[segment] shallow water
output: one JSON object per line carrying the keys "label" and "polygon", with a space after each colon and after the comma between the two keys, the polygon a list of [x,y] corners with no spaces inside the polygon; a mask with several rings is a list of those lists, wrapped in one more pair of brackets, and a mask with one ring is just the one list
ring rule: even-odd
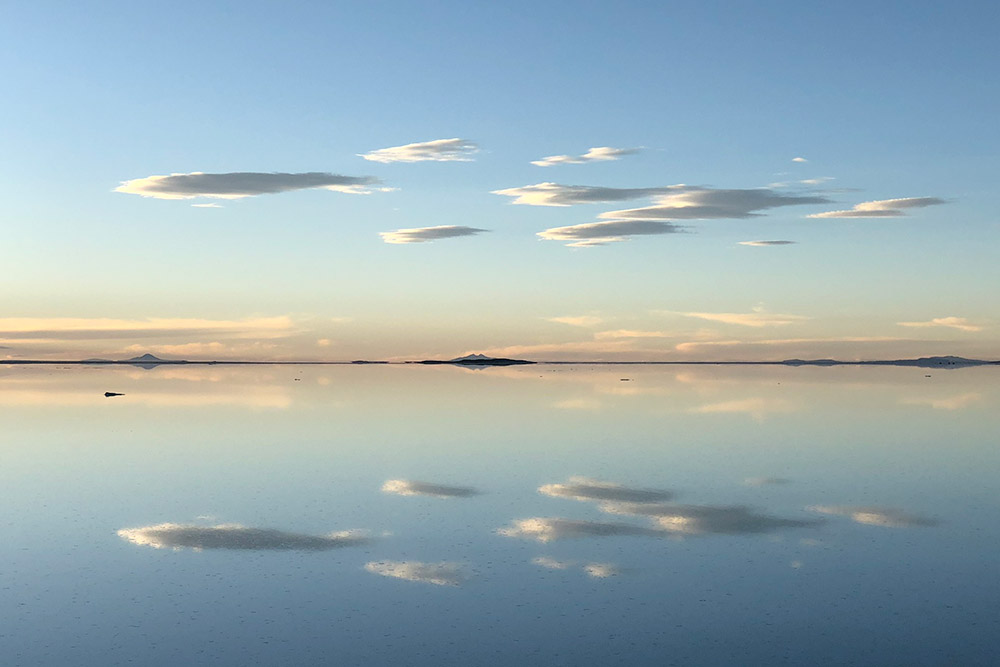
{"label": "shallow water", "polygon": [[0,665],[342,664],[471,665],[748,664],[993,665],[1000,618],[995,561],[999,544],[1000,368],[926,369],[540,365],[479,370],[415,366],[0,367],[0,482],[6,538],[0,544]]}

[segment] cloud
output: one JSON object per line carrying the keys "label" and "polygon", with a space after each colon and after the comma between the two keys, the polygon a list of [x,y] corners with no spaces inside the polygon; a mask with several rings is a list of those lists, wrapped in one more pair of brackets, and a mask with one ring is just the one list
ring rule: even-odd
{"label": "cloud", "polygon": [[457,226],[448,225],[430,227],[403,229],[387,232],[378,233],[386,243],[395,244],[423,243],[440,239],[475,235],[481,233],[491,231],[488,230],[465,226]]}
{"label": "cloud", "polygon": [[674,494],[668,491],[662,490],[631,488],[614,483],[601,481],[584,477],[571,477],[566,484],[549,484],[539,487],[538,491],[545,495],[584,501],[610,501],[636,503],[650,503],[670,500]]}
{"label": "cloud", "polygon": [[770,246],[777,246],[794,244],[798,243],[796,241],[784,240],[758,240],[754,241],[747,241],[739,242],[739,245],[753,246],[757,247]]}
{"label": "cloud", "polygon": [[191,207],[204,208],[224,208],[220,204],[214,203],[203,203],[201,204],[192,204]]}
{"label": "cloud", "polygon": [[688,535],[709,534],[750,534],[763,533],[785,528],[811,527],[821,524],[822,520],[810,519],[804,520],[780,518],[758,513],[745,506],[654,505],[646,504],[611,503],[601,506],[602,511],[614,514],[650,517],[663,531]]}
{"label": "cloud", "polygon": [[825,212],[808,215],[807,218],[864,218],[897,217],[904,216],[907,209],[918,208],[948,203],[946,200],[934,197],[920,197],[918,198],[902,198],[864,202],[857,204],[851,209]]}
{"label": "cloud", "polygon": [[627,338],[661,338],[668,337],[669,334],[659,331],[629,330],[622,329],[617,330],[613,330],[597,332],[593,335],[596,340],[601,340]]}
{"label": "cloud", "polygon": [[805,158],[801,157],[796,157],[791,160],[792,162],[801,163],[805,163],[809,161]]}
{"label": "cloud", "polygon": [[941,318],[935,318],[929,321],[919,322],[897,322],[900,326],[921,328],[932,327],[947,327],[969,332],[974,332],[981,331],[983,327],[969,323],[966,318],[958,317],[945,317]]}
{"label": "cloud", "polygon": [[356,177],[320,172],[298,173],[261,173],[255,172],[213,173],[194,172],[185,174],[157,175],[125,181],[114,191],[161,199],[190,199],[200,197],[223,199],[233,199],[308,189],[325,189],[354,194],[367,194],[373,191],[371,187],[379,183],[378,179],[368,176]]}
{"label": "cloud", "polygon": [[474,154],[478,152],[478,146],[473,142],[458,138],[450,138],[409,144],[375,150],[365,154],[359,154],[366,160],[383,163],[431,161],[471,161]]}
{"label": "cloud", "polygon": [[783,326],[802,322],[811,318],[796,315],[767,313],[756,310],[750,313],[714,313],[659,311],[668,314],[672,314],[718,322],[743,326],[755,327]]}
{"label": "cloud", "polygon": [[588,563],[583,566],[583,571],[593,578],[606,578],[618,576],[624,572],[614,563]]}
{"label": "cloud", "polygon": [[366,563],[364,567],[369,572],[383,576],[444,586],[459,586],[467,582],[469,578],[461,564],[449,562],[428,563],[413,561],[378,561]]}
{"label": "cloud", "polygon": [[911,398],[899,400],[901,404],[908,405],[928,406],[934,409],[939,409],[951,411],[963,409],[974,403],[981,401],[983,397],[982,394],[975,392],[969,392],[946,398]]}
{"label": "cloud", "polygon": [[534,564],[547,569],[560,570],[566,570],[575,565],[575,561],[561,561],[545,556],[540,556],[535,558],[530,561]]}
{"label": "cloud", "polygon": [[753,477],[751,478],[747,478],[743,481],[743,485],[755,487],[773,485],[785,485],[791,483],[791,480],[785,478],[771,477]]}
{"label": "cloud", "polygon": [[608,243],[625,241],[636,235],[656,235],[680,233],[684,233],[684,228],[669,223],[650,221],[610,221],[581,224],[547,229],[537,234],[541,238],[548,240],[572,241],[566,245],[573,247],[585,247],[603,245]]}
{"label": "cloud", "polygon": [[250,528],[237,524],[226,524],[211,526],[203,526],[188,524],[165,523],[145,527],[119,530],[117,534],[124,539],[138,545],[179,550],[185,548],[197,550],[210,549],[243,550],[294,550],[319,551],[359,545],[368,542],[368,538],[356,531],[337,532],[322,536],[299,534],[270,529]]}
{"label": "cloud", "polygon": [[533,539],[543,543],[557,540],[590,537],[634,536],[656,536],[663,535],[660,531],[624,523],[591,521],[556,518],[533,517],[533,518],[514,520],[510,526],[496,530],[498,534],[509,537]]}
{"label": "cloud", "polygon": [[846,516],[858,523],[875,526],[890,527],[932,526],[939,525],[937,520],[907,513],[894,508],[874,507],[832,506],[812,506],[807,509],[824,514]]}
{"label": "cloud", "polygon": [[545,318],[547,321],[582,327],[592,327],[603,322],[602,318],[595,316],[588,316],[569,316]]}
{"label": "cloud", "polygon": [[592,147],[584,154],[577,156],[563,155],[549,156],[530,163],[537,166],[546,167],[561,164],[581,164],[598,161],[612,161],[620,159],[621,157],[638,153],[641,149],[635,148]]}
{"label": "cloud", "polygon": [[151,318],[130,320],[109,318],[0,318],[0,339],[61,340],[99,340],[129,338],[152,338],[176,336],[193,336],[225,334],[241,338],[269,338],[282,337],[294,330],[295,324],[289,316],[278,316],[237,320],[214,320],[190,318]]}
{"label": "cloud", "polygon": [[750,398],[708,404],[689,409],[690,412],[698,414],[724,414],[741,413],[750,415],[755,421],[762,422],[768,414],[793,412],[796,408],[791,402],[781,399],[773,399],[762,397],[752,397]]}
{"label": "cloud", "polygon": [[627,220],[686,220],[709,219],[741,219],[761,216],[759,211],[785,206],[827,203],[831,202],[828,198],[812,195],[795,195],[783,194],[767,188],[747,189],[716,189],[679,185],[668,188],[671,192],[655,198],[655,205],[646,207],[613,211],[602,213],[599,217],[604,219]]}
{"label": "cloud", "polygon": [[543,182],[538,184],[492,191],[492,193],[513,198],[512,204],[539,206],[548,206],[563,207],[584,204],[604,203],[624,201],[649,197],[660,194],[666,194],[677,188],[683,188],[687,186],[674,186],[643,188],[617,188],[597,186],[566,185],[550,182]]}
{"label": "cloud", "polygon": [[478,490],[468,487],[449,486],[417,481],[397,479],[386,481],[381,488],[384,493],[388,493],[405,496],[430,496],[440,498],[469,497],[481,494]]}

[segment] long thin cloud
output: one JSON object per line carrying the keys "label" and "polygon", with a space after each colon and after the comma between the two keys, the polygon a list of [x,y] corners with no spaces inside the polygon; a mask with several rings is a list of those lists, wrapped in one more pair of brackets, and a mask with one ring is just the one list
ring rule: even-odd
{"label": "long thin cloud", "polygon": [[945,317],[941,318],[935,318],[929,321],[902,322],[896,323],[901,326],[917,328],[940,327],[954,328],[962,331],[973,332],[981,331],[984,327],[972,324],[965,318],[956,317]]}
{"label": "long thin cloud", "polygon": [[783,194],[767,188],[749,189],[717,189],[683,186],[672,186],[673,192],[657,197],[655,205],[638,208],[613,211],[602,213],[599,217],[604,219],[627,220],[659,220],[742,219],[760,216],[760,211],[784,206],[829,203],[828,198],[812,195],[793,195]]}
{"label": "long thin cloud", "polygon": [[376,561],[366,563],[365,570],[372,573],[388,577],[443,586],[459,586],[466,582],[469,578],[464,568],[459,563],[447,562],[429,563],[414,561]]}
{"label": "long thin cloud", "polygon": [[347,531],[318,536],[293,533],[271,529],[251,528],[236,524],[227,524],[210,526],[164,523],[138,528],[118,530],[118,535],[129,542],[139,545],[178,550],[188,548],[196,550],[211,549],[240,550],[294,550],[319,551],[363,544],[369,539],[357,532]]}
{"label": "long thin cloud", "polygon": [[459,138],[450,138],[409,144],[379,149],[359,155],[366,160],[383,163],[404,162],[408,163],[424,161],[471,161],[474,154],[478,152],[478,146],[474,142]]}
{"label": "long thin cloud", "polygon": [[641,149],[633,148],[591,147],[586,153],[577,156],[565,155],[558,155],[545,157],[539,160],[533,161],[530,163],[537,166],[545,167],[563,164],[583,164],[591,162],[604,161],[613,161],[625,156],[638,153]]}
{"label": "long thin cloud", "polygon": [[549,182],[492,191],[492,193],[513,198],[512,204],[563,207],[584,204],[604,203],[634,200],[668,193],[677,188],[683,188],[687,186],[674,186],[643,188],[617,188],[597,186],[567,185]]}
{"label": "long thin cloud", "polygon": [[769,313],[755,311],[750,313],[720,313],[684,312],[670,313],[687,317],[743,326],[756,327],[784,326],[801,322],[810,319],[804,316]]}
{"label": "long thin cloud", "polygon": [[470,487],[449,486],[432,483],[409,480],[396,479],[386,481],[380,489],[385,493],[406,496],[428,496],[440,498],[468,497],[479,495],[479,491]]}
{"label": "long thin cloud", "polygon": [[378,233],[387,244],[408,244],[429,242],[441,239],[471,236],[490,231],[489,230],[465,226],[448,226],[410,228]]}
{"label": "long thin cloud", "polygon": [[308,189],[324,189],[353,194],[368,194],[380,181],[374,177],[366,176],[355,177],[322,172],[294,173],[268,173],[248,172],[214,173],[193,172],[167,175],[157,175],[125,181],[115,189],[116,192],[134,194],[150,198],[174,200],[199,198],[234,199]]}
{"label": "long thin cloud", "polygon": [[918,198],[902,198],[870,201],[857,204],[851,209],[818,213],[807,216],[809,218],[866,218],[899,217],[904,216],[909,209],[945,204],[946,200],[935,197],[920,197]]}
{"label": "long thin cloud", "polygon": [[757,247],[778,246],[795,244],[798,242],[787,240],[757,240],[753,241],[744,241],[738,242],[739,245],[752,246]]}
{"label": "long thin cloud", "polygon": [[939,523],[936,519],[912,514],[894,508],[876,507],[830,506],[812,506],[806,509],[825,514],[847,516],[857,523],[876,526],[889,527],[934,526]]}
{"label": "long thin cloud", "polygon": [[547,484],[538,488],[539,493],[550,496],[585,501],[615,501],[636,503],[659,502],[670,500],[674,494],[668,491],[655,489],[643,489],[627,487],[616,483],[608,482],[582,477],[571,477],[566,484]]}
{"label": "long thin cloud", "polygon": [[639,221],[620,220],[615,221],[588,223],[576,225],[552,228],[536,233],[540,237],[547,240],[568,241],[567,245],[573,247],[587,247],[625,241],[636,235],[658,235],[684,233],[684,228],[670,223],[655,221]]}
{"label": "long thin cloud", "polygon": [[294,330],[295,324],[289,316],[279,316],[238,320],[216,320],[185,318],[153,318],[132,320],[108,318],[0,318],[0,339],[39,340],[99,340],[129,338],[148,338],[226,334],[235,337],[269,338],[286,336]]}

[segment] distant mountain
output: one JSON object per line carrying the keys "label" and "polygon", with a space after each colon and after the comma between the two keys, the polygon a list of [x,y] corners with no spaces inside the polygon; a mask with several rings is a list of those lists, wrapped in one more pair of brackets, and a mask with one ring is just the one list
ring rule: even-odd
{"label": "distant mountain", "polygon": [[437,364],[449,364],[470,367],[503,366],[532,364],[537,363],[533,361],[505,358],[495,358],[480,354],[472,354],[448,360],[424,360],[417,363],[432,365]]}
{"label": "distant mountain", "polygon": [[784,365],[795,366],[801,366],[805,365],[816,366],[857,365],[896,366],[927,368],[956,368],[985,365],[995,365],[999,362],[970,359],[957,356],[939,356],[935,357],[924,357],[916,359],[883,360],[871,361],[841,361],[829,359],[810,360],[792,359],[779,362]]}
{"label": "distant mountain", "polygon": [[151,354],[147,353],[140,356],[131,358],[124,361],[130,362],[149,363],[163,363],[165,360],[159,358]]}

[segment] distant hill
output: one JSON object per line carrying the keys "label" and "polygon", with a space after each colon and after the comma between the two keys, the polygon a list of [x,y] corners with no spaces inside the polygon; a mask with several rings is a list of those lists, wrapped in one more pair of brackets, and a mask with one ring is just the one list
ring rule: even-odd
{"label": "distant hill", "polygon": [[532,361],[506,358],[495,358],[480,354],[471,354],[465,356],[456,358],[449,360],[424,360],[417,363],[432,365],[439,364],[447,364],[476,367],[495,366],[503,366],[533,364],[537,362]]}
{"label": "distant hill", "polygon": [[957,356],[937,356],[935,357],[924,357],[916,359],[883,360],[873,361],[841,361],[829,359],[809,360],[793,359],[782,361],[782,365],[799,366],[807,365],[814,366],[857,365],[896,366],[927,368],[956,368],[985,365],[995,365],[999,362],[970,359]]}
{"label": "distant hill", "polygon": [[140,356],[131,358],[124,361],[130,362],[151,363],[162,363],[166,361],[151,354],[147,353]]}

